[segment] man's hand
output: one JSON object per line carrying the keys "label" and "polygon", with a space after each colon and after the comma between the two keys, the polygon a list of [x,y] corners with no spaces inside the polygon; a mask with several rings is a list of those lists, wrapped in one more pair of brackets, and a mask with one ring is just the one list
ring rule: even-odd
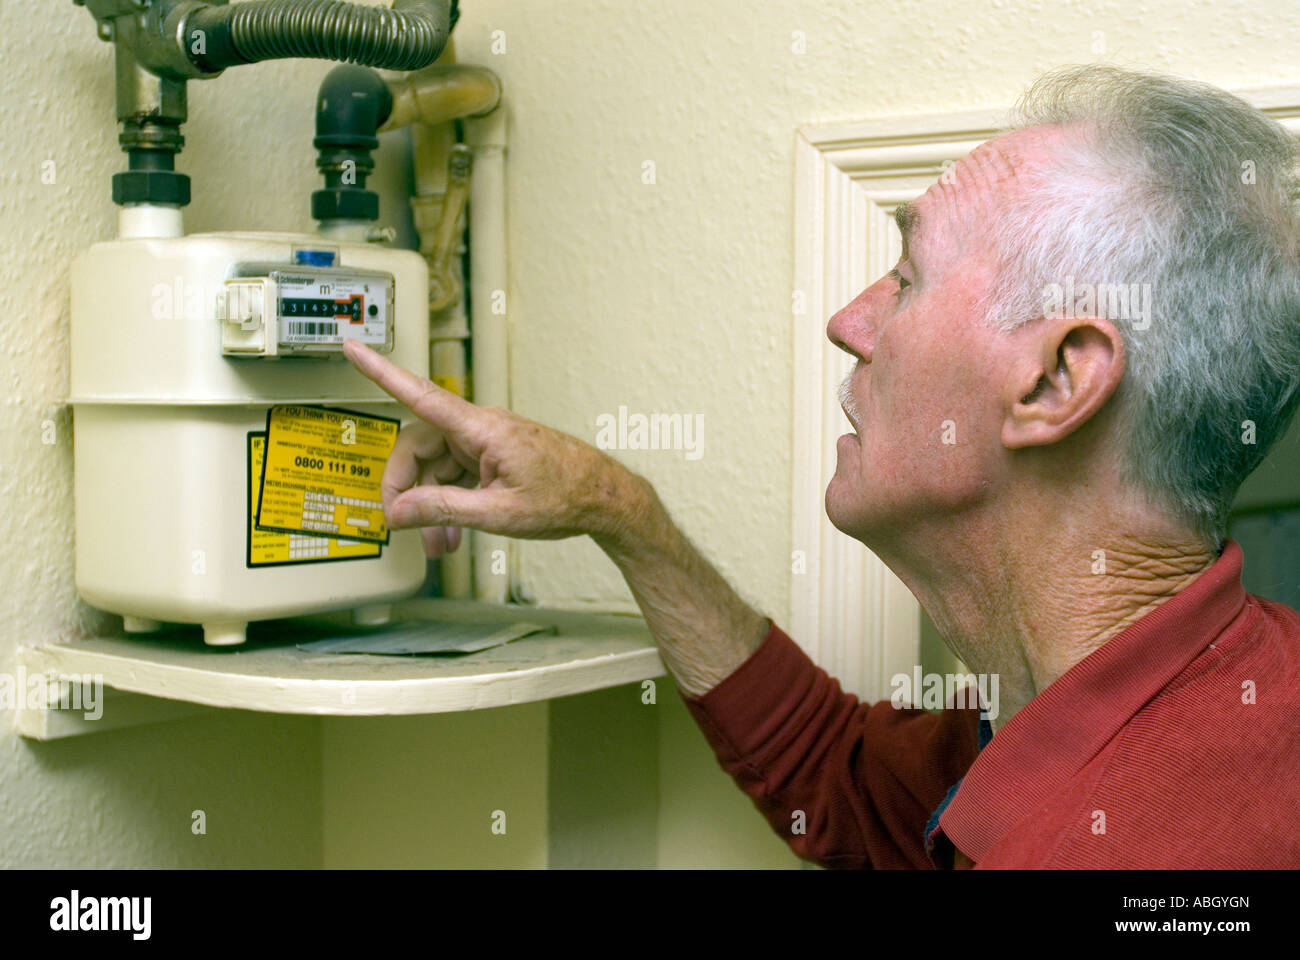
{"label": "man's hand", "polygon": [[344,353],[357,369],[415,414],[420,421],[402,428],[389,459],[381,486],[387,524],[394,529],[420,527],[427,555],[434,558],[458,546],[461,526],[518,538],[555,539],[587,534],[607,535],[619,526],[620,493],[630,493],[627,470],[589,445],[503,409],[479,407],[394,364],[357,341],[345,341]]}
{"label": "man's hand", "polygon": [[397,366],[357,342],[345,341],[344,352],[353,365],[421,419],[400,432],[382,480],[382,496],[389,527],[421,527],[427,552],[433,557],[455,547],[460,525],[514,537],[552,539],[588,533],[620,569],[659,644],[664,662],[686,694],[700,697],[736,669],[759,647],[768,631],[768,621],[750,608],[675,527],[649,484],[591,446],[499,408],[481,408]]}

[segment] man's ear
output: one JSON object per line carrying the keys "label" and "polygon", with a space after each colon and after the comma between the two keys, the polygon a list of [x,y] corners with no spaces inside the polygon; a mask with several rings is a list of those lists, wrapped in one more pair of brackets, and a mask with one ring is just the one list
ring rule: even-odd
{"label": "man's ear", "polygon": [[1049,445],[1065,438],[1095,415],[1115,393],[1125,370],[1124,340],[1113,323],[1103,318],[1073,317],[1049,320],[1041,318],[1020,328],[1025,353],[1007,386],[1006,411],[1001,440],[1007,449]]}

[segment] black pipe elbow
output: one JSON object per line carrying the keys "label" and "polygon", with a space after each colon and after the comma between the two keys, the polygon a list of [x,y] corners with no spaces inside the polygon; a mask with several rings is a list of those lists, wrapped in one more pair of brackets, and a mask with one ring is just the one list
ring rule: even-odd
{"label": "black pipe elbow", "polygon": [[378,195],[364,186],[374,167],[371,151],[378,148],[377,130],[390,116],[393,104],[389,88],[374,71],[361,66],[341,65],[330,71],[320,86],[316,102],[316,135],[312,143],[318,150],[317,166],[324,176],[325,186],[311,195],[312,217],[319,221],[344,220],[377,220],[379,211]]}

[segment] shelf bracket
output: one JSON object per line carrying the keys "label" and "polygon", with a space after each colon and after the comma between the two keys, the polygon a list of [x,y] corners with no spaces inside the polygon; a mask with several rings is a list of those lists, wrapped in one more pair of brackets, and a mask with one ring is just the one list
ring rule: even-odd
{"label": "shelf bracket", "polygon": [[40,647],[20,647],[17,653],[17,669],[14,677],[0,680],[0,705],[12,705],[14,709],[14,731],[23,738],[44,741],[175,720],[218,712],[214,707],[127,692],[105,685],[101,678],[91,675],[62,675],[48,663]]}

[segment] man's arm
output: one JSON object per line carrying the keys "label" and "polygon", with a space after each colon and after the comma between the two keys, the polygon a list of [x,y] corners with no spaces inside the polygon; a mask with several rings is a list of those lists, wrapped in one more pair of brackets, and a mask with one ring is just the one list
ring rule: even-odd
{"label": "man's arm", "polygon": [[686,695],[702,695],[741,665],[761,644],[768,631],[768,622],[742,600],[675,527],[650,484],[590,445],[502,409],[478,407],[397,366],[352,340],[344,350],[360,371],[409,408],[421,421],[403,428],[389,458],[381,488],[388,525],[393,528],[420,527],[428,555],[437,557],[457,540],[448,525],[470,527],[507,536],[550,539],[590,534],[621,569],[659,645],[662,658]]}
{"label": "man's arm", "polygon": [[732,673],[760,647],[770,628],[769,621],[746,604],[675,526],[651,485],[607,457],[612,494],[607,514],[609,520],[592,531],[592,538],[619,567],[658,643],[662,659],[684,694],[700,697]]}
{"label": "man's arm", "polygon": [[428,554],[436,557],[457,539],[448,527],[469,527],[514,537],[553,539],[588,534],[615,561],[629,584],[690,709],[723,765],[797,854],[831,866],[926,866],[921,834],[927,816],[974,756],[975,725],[948,711],[942,719],[915,710],[898,711],[887,700],[870,707],[844,691],[788,638],[741,600],[673,524],[649,483],[590,445],[502,409],[477,407],[394,365],[351,340],[344,346],[351,362],[420,418],[401,430],[381,481],[385,514],[391,528],[420,527]]}

